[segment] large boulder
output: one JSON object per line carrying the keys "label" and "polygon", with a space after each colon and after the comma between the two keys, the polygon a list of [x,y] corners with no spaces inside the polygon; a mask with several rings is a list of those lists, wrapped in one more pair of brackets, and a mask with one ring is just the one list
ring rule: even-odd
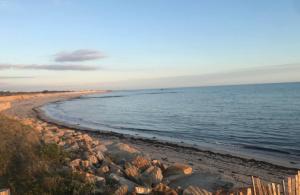
{"label": "large boulder", "polygon": [[138,182],[140,178],[140,173],[138,168],[134,166],[127,166],[127,167],[124,171],[125,174],[127,178],[136,182]]}
{"label": "large boulder", "polygon": [[119,166],[112,162],[108,163],[109,162],[105,162],[102,164],[108,164],[110,171],[115,174],[119,175],[123,175],[122,169],[123,168]]}
{"label": "large boulder", "polygon": [[192,173],[192,167],[189,166],[184,164],[175,163],[175,164],[170,166],[165,170],[163,174],[164,174],[164,181],[165,183],[169,183],[173,181],[188,175],[191,175]]}
{"label": "large boulder", "polygon": [[151,161],[152,165],[160,168],[163,172],[167,169],[167,165],[162,163],[160,160],[157,160],[155,159]]}
{"label": "large boulder", "polygon": [[93,147],[92,148],[93,153],[94,152],[99,152],[97,151],[103,152],[103,153],[107,151],[107,147],[105,145],[101,144],[97,145]]}
{"label": "large boulder", "polygon": [[149,168],[144,171],[141,177],[141,181],[143,185],[150,186],[155,186],[161,182],[163,178],[162,172],[160,168],[152,166],[149,167]]}
{"label": "large boulder", "polygon": [[101,151],[97,151],[95,154],[95,155],[99,162],[102,162],[105,158],[102,152]]}
{"label": "large boulder", "polygon": [[105,178],[97,176],[95,176],[95,184],[97,187],[104,188],[106,183]]}
{"label": "large boulder", "polygon": [[151,166],[151,162],[150,161],[146,156],[139,155],[135,157],[131,162],[131,164],[135,166],[139,169],[143,171],[144,170]]}
{"label": "large boulder", "polygon": [[120,164],[124,162],[133,160],[140,152],[134,148],[126,144],[120,143],[116,143],[118,144],[113,144],[109,146],[107,152],[106,150],[106,155],[110,157],[114,163]]}
{"label": "large boulder", "polygon": [[109,180],[113,182],[111,183],[116,183],[120,186],[127,186],[127,189],[129,193],[131,193],[135,190],[134,189],[137,185],[137,184],[125,178],[120,176],[113,173],[109,175]]}
{"label": "large boulder", "polygon": [[184,175],[188,175],[192,174],[192,167],[188,165],[176,163],[175,164],[170,166],[165,170],[164,175],[167,176],[180,174]]}

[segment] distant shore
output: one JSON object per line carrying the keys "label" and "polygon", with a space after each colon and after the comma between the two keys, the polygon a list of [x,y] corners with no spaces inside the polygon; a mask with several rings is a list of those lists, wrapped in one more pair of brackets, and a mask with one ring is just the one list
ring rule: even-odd
{"label": "distant shore", "polygon": [[192,166],[194,170],[194,176],[184,181],[177,181],[183,185],[189,183],[202,183],[206,184],[227,182],[231,183],[236,187],[242,187],[251,184],[250,175],[258,176],[267,181],[278,182],[285,177],[296,173],[296,169],[277,165],[262,161],[259,161],[231,155],[218,153],[206,150],[197,149],[192,147],[172,143],[168,143],[152,139],[138,138],[133,136],[129,136],[112,132],[93,131],[76,125],[65,124],[54,120],[48,117],[41,111],[40,107],[48,103],[58,101],[62,101],[88,94],[95,93],[103,93],[106,91],[92,91],[87,92],[47,94],[13,100],[15,99],[10,100],[12,107],[5,111],[6,114],[23,118],[32,118],[44,121],[62,127],[66,127],[83,132],[87,133],[93,137],[98,138],[101,140],[112,140],[128,144],[134,146],[144,153],[155,159],[159,159],[166,164],[170,164],[177,162],[188,164]]}

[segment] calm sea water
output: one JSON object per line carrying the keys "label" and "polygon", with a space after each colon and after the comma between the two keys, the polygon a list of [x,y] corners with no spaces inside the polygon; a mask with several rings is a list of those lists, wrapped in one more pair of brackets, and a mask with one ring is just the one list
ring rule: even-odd
{"label": "calm sea water", "polygon": [[105,94],[85,96],[81,98],[68,101],[49,104],[43,108],[47,115],[54,119],[98,130],[105,130],[146,137],[194,145],[196,147],[236,153],[258,158],[278,160],[295,167],[300,167],[300,83],[290,83],[288,84],[269,84],[189,88],[147,90],[125,91],[117,91]]}

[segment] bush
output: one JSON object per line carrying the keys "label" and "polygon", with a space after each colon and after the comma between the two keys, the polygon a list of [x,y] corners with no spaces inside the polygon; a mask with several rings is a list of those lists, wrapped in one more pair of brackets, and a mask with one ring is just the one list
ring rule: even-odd
{"label": "bush", "polygon": [[7,118],[6,116],[0,115],[0,188],[10,188],[13,194],[91,194],[94,188],[93,184],[86,181],[85,176],[78,173],[74,173],[64,167],[68,154],[63,151],[57,144],[44,144],[40,142],[38,135],[35,130],[27,126],[23,125],[19,122],[15,120]]}

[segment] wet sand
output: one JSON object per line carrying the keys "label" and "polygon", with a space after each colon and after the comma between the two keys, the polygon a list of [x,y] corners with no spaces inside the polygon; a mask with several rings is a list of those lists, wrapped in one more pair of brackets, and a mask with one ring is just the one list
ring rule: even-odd
{"label": "wet sand", "polygon": [[281,180],[289,175],[294,175],[298,171],[294,168],[285,167],[262,161],[251,159],[210,151],[204,149],[194,148],[187,145],[163,142],[152,139],[146,139],[109,132],[102,131],[96,132],[79,126],[66,124],[53,120],[45,115],[39,108],[47,103],[66,100],[72,98],[76,98],[82,95],[96,92],[83,92],[79,93],[66,93],[52,94],[40,96],[36,96],[29,98],[16,100],[11,102],[11,108],[5,111],[6,114],[23,118],[35,118],[53,124],[74,129],[88,133],[88,134],[101,140],[114,141],[119,141],[133,146],[142,151],[154,159],[158,159],[167,164],[171,164],[175,162],[183,163],[191,165],[194,170],[193,176],[177,181],[183,186],[194,184],[208,185],[227,183],[225,184],[231,183],[235,187],[240,187],[249,186],[251,183],[251,176],[257,176],[266,181],[275,182],[280,182]]}

